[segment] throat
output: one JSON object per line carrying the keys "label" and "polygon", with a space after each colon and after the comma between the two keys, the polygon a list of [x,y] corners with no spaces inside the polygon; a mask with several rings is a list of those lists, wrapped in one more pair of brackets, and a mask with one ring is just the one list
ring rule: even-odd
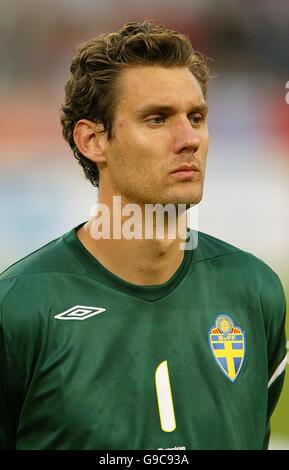
{"label": "throat", "polygon": [[100,239],[95,240],[90,236],[88,223],[77,231],[77,235],[80,241],[84,246],[97,260],[102,265],[109,271],[123,280],[138,285],[160,285],[166,283],[176,272],[180,266],[184,258],[184,251],[180,249],[180,240],[176,239],[172,240],[152,240]]}
{"label": "throat", "polygon": [[149,246],[147,249],[143,249],[139,252],[139,256],[136,255],[134,261],[131,265],[132,268],[129,274],[130,282],[141,285],[160,285],[166,283],[176,272],[182,263],[184,256],[184,251],[172,249],[164,252],[163,250],[155,253],[153,251],[149,251]]}

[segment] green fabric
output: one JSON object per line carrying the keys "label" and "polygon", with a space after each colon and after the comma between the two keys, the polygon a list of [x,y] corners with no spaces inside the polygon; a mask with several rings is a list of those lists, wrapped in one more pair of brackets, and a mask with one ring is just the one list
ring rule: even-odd
{"label": "green fabric", "polygon": [[[267,446],[269,419],[281,391],[284,373],[268,388],[268,382],[285,355],[284,319],[285,315],[285,297],[278,277],[267,265],[252,255],[203,233],[198,233],[198,247],[193,250],[186,250],[183,262],[173,277],[162,286],[137,286],[122,280],[105,269],[83,246],[75,234],[81,225],[10,267],[0,277],[1,334],[0,339],[1,359],[0,379],[0,448],[31,449],[150,449],[184,447],[188,449],[261,449]],[[241,328],[246,338],[245,358],[236,381],[229,380],[215,359],[210,347],[208,334],[220,313],[229,316],[237,328]],[[167,361],[176,426],[174,431],[166,432],[161,428],[155,380],[157,366]],[[98,307],[106,310],[83,320],[65,320],[54,317],[75,306]]]}

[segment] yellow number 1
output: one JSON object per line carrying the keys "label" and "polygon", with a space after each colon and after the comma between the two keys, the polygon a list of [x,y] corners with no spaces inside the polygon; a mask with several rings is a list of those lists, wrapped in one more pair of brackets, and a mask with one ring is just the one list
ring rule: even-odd
{"label": "yellow number 1", "polygon": [[155,373],[155,380],[157,397],[160,420],[161,429],[165,432],[173,432],[176,428],[176,423],[172,395],[167,361],[162,361],[158,366]]}

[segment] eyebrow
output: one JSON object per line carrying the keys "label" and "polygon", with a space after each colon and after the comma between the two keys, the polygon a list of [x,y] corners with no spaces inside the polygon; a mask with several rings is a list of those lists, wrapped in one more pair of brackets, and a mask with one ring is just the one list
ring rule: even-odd
{"label": "eyebrow", "polygon": [[[162,105],[156,103],[153,103],[146,105],[138,110],[137,110],[136,114],[140,117],[144,117],[151,114],[156,114],[161,113],[171,115],[175,114],[178,110],[174,106]],[[194,112],[207,113],[208,111],[208,106],[206,102],[203,102],[202,104],[196,105],[191,106],[189,114],[193,113]]]}

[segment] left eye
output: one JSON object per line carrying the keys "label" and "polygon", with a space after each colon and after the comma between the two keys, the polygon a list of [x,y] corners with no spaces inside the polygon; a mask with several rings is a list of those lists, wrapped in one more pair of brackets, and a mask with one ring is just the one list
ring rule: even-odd
{"label": "left eye", "polygon": [[196,115],[192,115],[190,118],[191,122],[196,125],[199,125],[201,123],[202,119],[202,115],[198,114]]}

